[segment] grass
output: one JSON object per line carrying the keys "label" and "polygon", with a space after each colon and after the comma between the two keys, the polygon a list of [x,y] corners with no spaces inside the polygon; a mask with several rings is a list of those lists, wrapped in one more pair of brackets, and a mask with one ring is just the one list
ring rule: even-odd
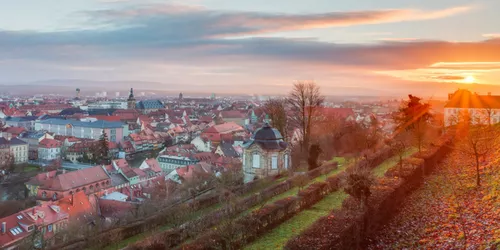
{"label": "grass", "polygon": [[282,249],[288,240],[301,233],[313,224],[318,219],[329,214],[334,209],[340,208],[344,200],[348,195],[342,191],[338,191],[328,195],[312,207],[301,212],[285,222],[245,248],[243,249]]}
{"label": "grass", "polygon": [[330,163],[337,162],[339,166],[341,166],[345,164],[347,161],[348,163],[348,159],[344,157],[333,157],[330,161],[326,162],[329,164]]}
{"label": "grass", "polygon": [[35,165],[29,164],[24,164],[22,165],[18,165],[14,168],[13,172],[18,173],[28,173],[33,172],[40,171],[40,167]]}
{"label": "grass", "polygon": [[23,170],[25,172],[31,172],[40,170],[40,168],[38,166],[34,165],[30,165],[32,164],[25,166]]}
{"label": "grass", "polygon": [[[383,177],[387,171],[388,170],[395,165],[399,163],[399,157],[400,156],[396,155],[386,160],[381,164],[374,168],[373,171],[374,175],[378,178]],[[403,159],[408,157],[417,152],[419,150],[418,149],[414,147],[410,147],[412,148],[407,149],[403,156]]]}
{"label": "grass", "polygon": [[[263,203],[257,205],[244,212],[243,215],[248,214],[248,213],[259,209],[265,205],[270,204],[276,201],[283,199],[287,197],[294,196],[298,193],[299,189],[298,187],[295,187],[281,194],[275,196]],[[310,185],[314,183],[319,182],[325,181],[328,177],[333,176],[345,170],[346,166],[342,165],[337,168],[337,169],[333,170],[327,174],[326,175],[322,175],[310,181],[303,189],[307,188]]]}

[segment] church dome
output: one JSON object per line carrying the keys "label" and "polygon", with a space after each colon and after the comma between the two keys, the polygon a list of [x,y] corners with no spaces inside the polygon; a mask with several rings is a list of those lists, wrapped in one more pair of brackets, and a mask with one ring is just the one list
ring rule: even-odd
{"label": "church dome", "polygon": [[280,132],[276,129],[271,127],[267,122],[262,128],[256,130],[252,138],[248,143],[244,144],[244,147],[247,148],[251,146],[252,144],[256,143],[262,148],[266,150],[285,150],[288,145],[283,139],[283,137]]}
{"label": "church dome", "polygon": [[253,138],[256,141],[278,141],[283,139],[282,135],[281,134],[278,129],[272,128],[267,122],[264,126],[256,131]]}

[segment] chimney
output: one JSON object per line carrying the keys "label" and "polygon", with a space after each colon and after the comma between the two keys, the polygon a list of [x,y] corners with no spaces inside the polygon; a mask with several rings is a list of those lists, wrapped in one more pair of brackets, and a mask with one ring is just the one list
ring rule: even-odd
{"label": "chimney", "polygon": [[7,230],[6,222],[2,222],[1,227],[1,233],[4,234],[8,231]]}
{"label": "chimney", "polygon": [[49,176],[49,172],[46,172],[46,177],[48,180]]}
{"label": "chimney", "polygon": [[74,206],[74,192],[71,196],[71,206]]}

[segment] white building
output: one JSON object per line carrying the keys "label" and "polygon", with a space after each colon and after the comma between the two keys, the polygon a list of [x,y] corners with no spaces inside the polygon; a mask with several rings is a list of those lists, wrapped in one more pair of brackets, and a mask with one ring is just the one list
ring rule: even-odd
{"label": "white building", "polygon": [[192,140],[191,143],[193,145],[196,147],[197,151],[202,152],[211,152],[212,150],[212,143],[211,141],[207,139],[204,139],[200,136],[198,136]]}
{"label": "white building", "polygon": [[494,96],[489,93],[486,95],[480,95],[467,90],[459,89],[454,94],[449,94],[447,103],[444,108],[444,120],[445,126],[451,126],[466,120],[473,124],[493,124],[500,123],[500,96]]}
{"label": "white building", "polygon": [[178,155],[159,155],[157,159],[159,163],[161,169],[167,174],[180,167],[184,167],[190,165],[200,162],[196,159],[184,156]]}
{"label": "white building", "polygon": [[28,156],[29,148],[28,143],[25,142],[17,138],[13,138],[10,140],[8,140],[2,137],[1,139],[0,137],[0,148],[7,150],[8,148],[13,158],[14,156],[14,164],[22,164],[27,162],[28,160]]}
{"label": "white building", "polygon": [[278,130],[270,127],[269,124],[265,124],[263,127],[257,130],[250,141],[244,144],[243,161],[244,182],[250,182],[257,178],[263,178],[269,176],[276,175],[283,171],[286,171],[291,165],[290,149],[288,148],[287,143],[283,141],[283,137]]}
{"label": "white building", "polygon": [[51,139],[44,139],[39,143],[38,152],[38,160],[46,161],[50,161],[58,159],[61,157],[61,144],[59,141]]}

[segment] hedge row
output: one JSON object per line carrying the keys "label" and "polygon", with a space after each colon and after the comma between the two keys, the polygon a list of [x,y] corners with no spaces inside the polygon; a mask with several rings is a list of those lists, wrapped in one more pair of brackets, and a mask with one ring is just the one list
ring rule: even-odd
{"label": "hedge row", "polygon": [[[164,225],[170,223],[172,213],[176,213],[179,209],[183,209],[186,211],[198,211],[214,205],[220,202],[220,194],[214,194],[200,198],[189,204],[179,204],[174,207],[165,208],[148,217],[130,223],[125,226],[110,229],[102,232],[92,237],[91,239],[87,238],[79,237],[55,246],[51,249],[82,249],[88,247],[101,248],[125,240],[138,234],[155,230]],[[257,180],[234,188],[231,191],[239,195],[255,190],[264,184],[274,180],[278,177],[275,176]],[[270,192],[275,191],[279,189],[279,185],[272,185]],[[175,203],[182,202],[182,199],[178,199],[173,202]]]}
{"label": "hedge row", "polygon": [[[185,240],[191,237],[196,236],[199,232],[216,225],[223,219],[236,215],[249,209],[275,196],[285,192],[297,186],[296,178],[300,176],[294,176],[284,181],[273,185],[265,189],[258,193],[253,194],[241,200],[229,210],[225,207],[218,209],[199,218],[186,223],[180,227],[175,228],[154,234],[141,241],[130,246],[129,249],[149,249],[155,246],[160,246],[171,249],[177,246]],[[317,169],[306,172],[310,180],[311,180],[320,176],[324,172],[328,171],[329,172],[337,168],[337,163],[332,163],[334,164],[325,165]]]}
{"label": "hedge row", "polygon": [[423,175],[432,171],[437,164],[450,150],[450,145],[453,140],[449,137],[443,137],[427,151],[414,154],[413,157],[419,159],[409,159],[406,163],[405,171],[402,178],[395,177],[395,171],[398,171],[398,166],[395,166],[387,172],[385,177],[378,180],[371,190],[372,194],[369,199],[367,208],[363,210],[359,209],[359,203],[352,197],[347,198],[344,202],[341,209],[334,211],[329,215],[321,218],[300,235],[292,239],[286,244],[285,249],[293,250],[298,249],[361,249],[367,243],[367,239],[371,236],[384,224],[389,220],[410,192],[418,188],[423,180]]}
{"label": "hedge row", "polygon": [[[330,177],[324,182],[318,182],[310,185],[304,190],[300,191],[296,197],[288,197],[267,205],[253,213],[236,220],[223,228],[219,228],[211,231],[189,244],[183,245],[181,249],[215,249],[226,248],[236,249],[241,248],[301,212],[311,207],[329,194],[340,189],[340,181],[346,173],[341,173],[337,175]],[[368,156],[357,164],[373,168],[375,167],[394,155],[392,151],[388,148],[384,148],[374,154]],[[163,247],[167,247],[160,242],[156,242],[149,246]],[[321,168],[310,172],[315,176],[321,174]],[[228,233],[232,233],[231,238],[228,237]],[[234,230],[239,227],[244,230]]]}
{"label": "hedge row", "polygon": [[[342,174],[330,177],[324,182],[319,182],[311,184],[305,189],[299,192],[297,196],[289,197],[271,203],[256,211],[233,221],[229,224],[210,231],[198,238],[194,242],[182,246],[182,249],[196,250],[199,249],[216,249],[225,248],[238,249],[251,242],[284,222],[304,210],[312,206],[321,200],[330,193],[337,191],[340,187],[340,181]],[[168,247],[168,246],[156,244],[155,247]]]}

